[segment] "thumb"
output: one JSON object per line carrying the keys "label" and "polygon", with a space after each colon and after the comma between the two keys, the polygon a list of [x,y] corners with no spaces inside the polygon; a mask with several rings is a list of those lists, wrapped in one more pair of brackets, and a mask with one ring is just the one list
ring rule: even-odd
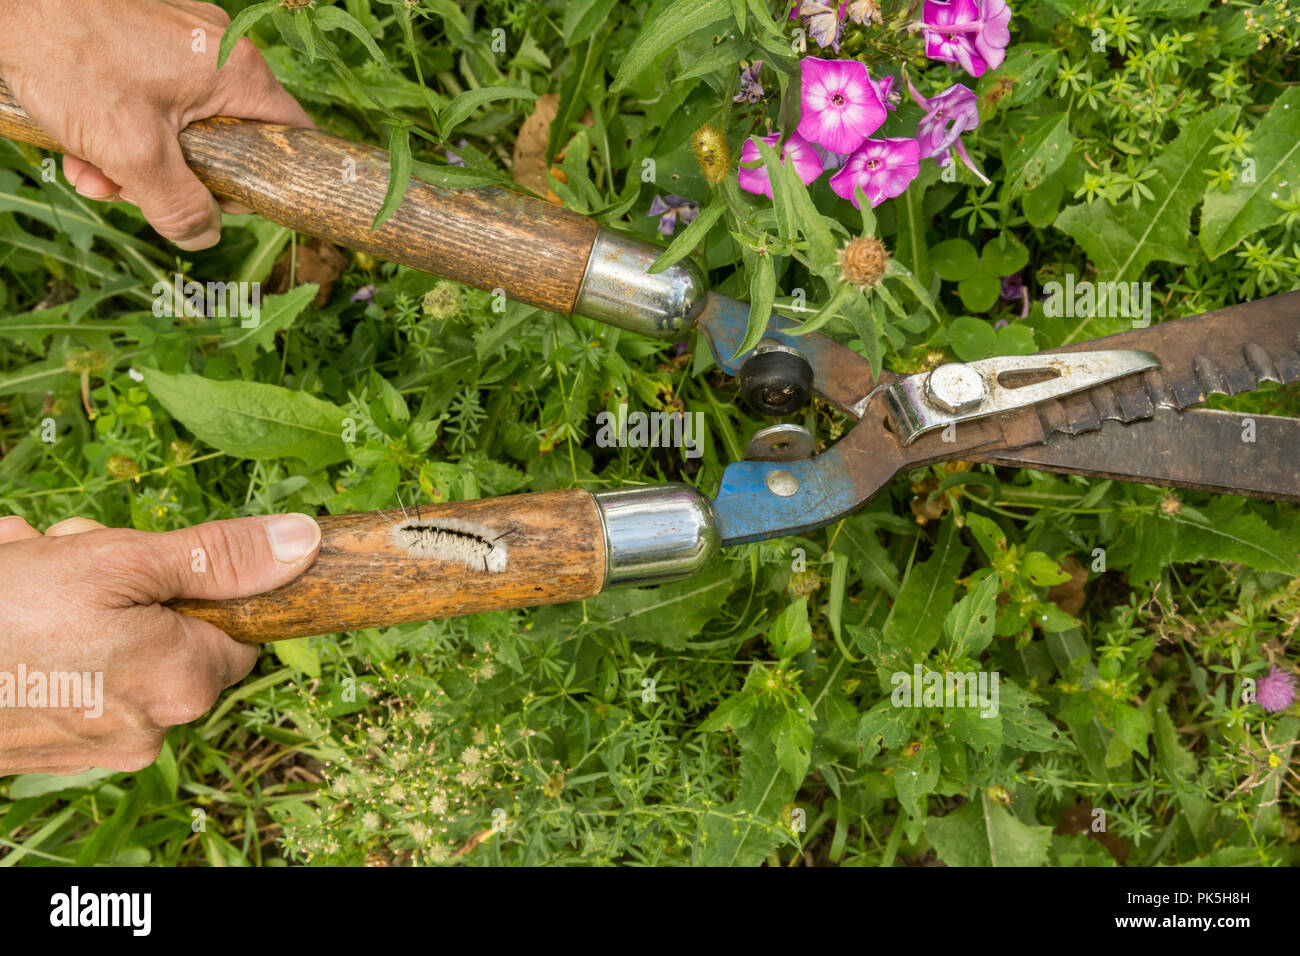
{"label": "thumb", "polygon": [[[120,197],[139,207],[144,217],[158,233],[188,252],[215,246],[220,237],[221,213],[216,200],[188,166],[175,133],[159,128],[156,133],[98,163],[108,178],[120,185]],[[88,157],[92,162],[99,158]]]}
{"label": "thumb", "polygon": [[174,531],[143,536],[133,557],[150,570],[144,603],[163,602],[176,598],[224,600],[262,593],[290,582],[310,566],[320,547],[321,531],[315,520],[306,514],[291,514],[251,517],[210,522]]}

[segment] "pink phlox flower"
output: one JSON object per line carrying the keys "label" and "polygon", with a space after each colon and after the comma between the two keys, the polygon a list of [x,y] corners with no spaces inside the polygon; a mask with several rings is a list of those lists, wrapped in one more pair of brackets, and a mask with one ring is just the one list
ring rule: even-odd
{"label": "pink phlox flower", "polygon": [[[741,165],[738,171],[738,183],[745,191],[773,198],[769,171],[766,165],[761,163],[761,156],[752,136],[745,141],[741,151]],[[823,169],[822,160],[809,142],[795,132],[787,140],[781,151],[781,160],[783,165],[793,164],[800,179],[806,186],[820,175]],[[779,133],[759,138],[770,147],[775,148],[780,138]],[[745,164],[760,161],[760,165],[754,168],[745,168]]]}
{"label": "pink phlox flower", "polygon": [[801,62],[801,114],[797,132],[805,139],[836,153],[850,153],[885,122],[886,110],[872,83],[865,65],[855,60],[825,60],[806,56]]}
{"label": "pink phlox flower", "polygon": [[844,165],[829,181],[833,191],[838,195],[853,202],[855,208],[860,208],[854,188],[860,186],[873,208],[888,198],[899,196],[919,173],[919,145],[915,139],[905,138],[867,139],[848,159]]}
{"label": "pink phlox flower", "polygon": [[990,182],[974,165],[960,138],[962,133],[977,128],[979,124],[978,102],[973,92],[961,84],[955,84],[928,99],[919,94],[908,77],[907,82],[911,97],[926,113],[916,126],[921,158],[933,157],[941,168],[947,166],[951,159],[951,151],[955,151],[964,164],[986,185]]}
{"label": "pink phlox flower", "polygon": [[1009,24],[1011,12],[1006,0],[925,0],[923,7],[922,28],[926,43],[926,55],[933,59],[960,64],[972,76],[979,77],[989,68],[997,68],[1004,60],[1006,47],[1010,39]]}

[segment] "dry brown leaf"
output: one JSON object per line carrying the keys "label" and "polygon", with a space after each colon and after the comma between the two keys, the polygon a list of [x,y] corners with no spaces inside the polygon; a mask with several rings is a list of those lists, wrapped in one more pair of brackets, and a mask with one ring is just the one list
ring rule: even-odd
{"label": "dry brown leaf", "polygon": [[[512,178],[519,184],[557,204],[561,203],[561,198],[551,190],[547,178],[546,152],[552,125],[557,115],[560,97],[556,92],[539,96],[535,110],[522,124],[514,147],[512,161]],[[550,168],[549,173],[561,182],[567,182],[566,174],[558,168]],[[590,127],[594,122],[590,109],[584,111],[580,122]],[[556,158],[564,157],[562,152]]]}
{"label": "dry brown leaf", "polygon": [[[323,306],[328,300],[335,282],[346,266],[346,260],[339,249],[330,243],[317,239],[296,246],[296,259],[293,271],[293,286],[298,286],[309,283],[317,283],[320,288],[314,301],[317,306]],[[266,289],[267,294],[280,294],[289,290],[291,249],[286,249],[276,260],[267,282]]]}

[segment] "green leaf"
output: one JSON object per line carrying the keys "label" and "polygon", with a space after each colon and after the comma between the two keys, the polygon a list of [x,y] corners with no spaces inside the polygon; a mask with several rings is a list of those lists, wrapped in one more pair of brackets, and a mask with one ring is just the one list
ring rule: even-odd
{"label": "green leaf", "polygon": [[331,31],[337,29],[343,29],[356,37],[374,60],[383,65],[388,66],[387,58],[367,29],[350,14],[340,8],[332,6],[320,6],[313,9],[312,22],[322,30]]}
{"label": "green leaf", "polygon": [[670,267],[691,253],[704,239],[709,231],[713,227],[726,211],[726,202],[715,201],[703,209],[688,226],[675,236],[667,248],[647,270],[652,275]]}
{"label": "green leaf", "polygon": [[516,87],[484,87],[476,89],[466,90],[455,97],[439,115],[442,136],[446,138],[450,136],[452,131],[478,108],[486,103],[506,99],[536,100],[538,96],[529,90]]}
{"label": "green leaf", "polygon": [[319,289],[318,284],[308,283],[280,295],[268,296],[261,306],[257,325],[246,329],[239,325],[233,325],[226,330],[226,347],[235,347],[247,342],[264,351],[275,349],[275,337],[278,332],[288,329],[305,308],[314,300]]}
{"label": "green leaf", "polygon": [[981,269],[958,283],[958,294],[963,304],[968,311],[980,313],[990,310],[997,302],[1001,289],[999,278]]}
{"label": "green leaf", "polygon": [[996,348],[997,334],[991,322],[968,316],[963,316],[954,320],[948,329],[950,346],[962,361],[970,362],[987,357],[993,354]]}
{"label": "green leaf", "polygon": [[980,263],[979,255],[972,244],[965,239],[957,238],[940,242],[930,250],[930,260],[937,274],[943,279],[949,281],[961,281],[973,275]]}
{"label": "green leaf", "polygon": [[925,823],[925,835],[935,847],[941,860],[950,866],[1042,866],[1047,860],[1051,842],[1051,827],[1027,825],[996,803],[984,792],[977,801],[972,800],[958,810],[939,818],[931,817]]}
{"label": "green leaf", "polygon": [[778,720],[775,730],[776,755],[780,767],[792,780],[801,781],[806,777],[809,764],[813,735],[810,721],[792,709],[784,712]]}
{"label": "green leaf", "polygon": [[811,648],[811,629],[806,598],[801,597],[784,608],[769,630],[768,639],[780,660],[787,660]]}
{"label": "green leaf", "polygon": [[772,255],[759,255],[757,259],[757,264],[750,279],[750,309],[746,334],[735,355],[739,355],[754,348],[765,334],[772,310],[775,293],[775,273]]}
{"label": "green leaf", "polygon": [[311,395],[270,384],[241,381],[215,381],[191,374],[168,374],[151,368],[142,371],[147,389],[171,415],[204,442],[230,455],[257,460],[290,457],[302,458],[312,471],[348,457],[342,438],[344,410]]}
{"label": "green leaf", "polygon": [[701,733],[710,732],[734,731],[744,728],[754,719],[759,703],[759,698],[751,692],[743,691],[720,703],[707,720],[696,729]]}
{"label": "green leaf", "polygon": [[1196,520],[1185,511],[1172,516],[1172,522],[1176,529],[1170,560],[1181,562],[1211,561],[1240,563],[1260,571],[1278,572],[1293,576],[1300,572],[1295,544],[1255,512],[1242,509],[1240,501],[1225,497],[1217,499],[1204,510],[1204,522]]}
{"label": "green leaf", "polygon": [[318,678],[321,674],[321,665],[318,653],[311,645],[310,638],[302,638],[272,642],[272,648],[275,655],[282,663],[309,677]]}
{"label": "green leaf", "polygon": [[1006,747],[1033,752],[1046,752],[1065,748],[1074,749],[1073,745],[1047,717],[1032,705],[1044,703],[1040,699],[1009,680],[999,680],[999,714],[1001,718],[1003,742]]}
{"label": "green leaf", "polygon": [[235,45],[259,20],[275,11],[280,5],[278,0],[268,0],[268,2],[257,3],[246,8],[233,17],[231,23],[224,32],[219,45],[217,66],[219,70],[225,63]]}
{"label": "green leaf", "polygon": [[925,797],[934,790],[939,778],[940,762],[938,748],[928,740],[915,755],[900,760],[894,769],[893,780],[901,808],[914,820],[925,819]]}
{"label": "green leaf", "polygon": [[1033,551],[1025,554],[1022,563],[1022,571],[1032,584],[1039,587],[1048,587],[1070,581],[1070,575],[1062,570],[1057,562],[1042,552]]}
{"label": "green leaf", "polygon": [[385,197],[372,223],[372,230],[377,229],[399,208],[411,179],[412,156],[410,145],[410,126],[405,123],[398,123],[391,127],[389,141],[390,171]]}
{"label": "green leaf", "polygon": [[895,706],[890,698],[880,701],[861,717],[856,732],[857,744],[860,751],[860,763],[865,764],[874,758],[882,748],[895,749],[907,742],[913,724],[917,718],[918,712],[916,708]]}
{"label": "green leaf", "polygon": [[996,599],[1000,583],[997,574],[989,574],[976,588],[960,600],[948,613],[944,622],[944,632],[949,647],[953,649],[955,656],[976,656],[985,649],[992,640],[996,614]]}
{"label": "green leaf", "polygon": [[1035,188],[1063,165],[1073,149],[1074,138],[1069,129],[1069,113],[1058,113],[1046,116],[1036,122],[1019,138],[1013,142],[1009,141],[1004,151],[1005,172],[1004,201],[1015,199],[1027,190]]}
{"label": "green leaf", "polygon": [[1238,174],[1227,192],[1212,184],[1206,189],[1198,238],[1208,258],[1215,259],[1235,246],[1245,237],[1272,223],[1278,214],[1271,200],[1272,195],[1283,195],[1284,183],[1293,187],[1300,179],[1300,87],[1291,86],[1280,95],[1247,141],[1248,158],[1254,163],[1254,181],[1246,184]]}
{"label": "green leaf", "polygon": [[1147,740],[1150,730],[1145,714],[1140,708],[1125,703],[1116,703],[1114,711],[1114,719],[1116,735],[1129,749],[1140,753],[1144,756],[1148,755]]}
{"label": "green leaf", "polygon": [[1188,242],[1191,213],[1202,195],[1207,177],[1205,170],[1214,164],[1209,152],[1216,141],[1211,132],[1229,125],[1237,114],[1236,106],[1224,105],[1193,118],[1154,163],[1155,174],[1145,182],[1154,195],[1137,210],[1129,202],[1116,207],[1102,201],[1071,206],[1059,213],[1054,225],[1074,237],[1098,269],[1099,278],[1105,281],[1133,281],[1147,264],[1154,259],[1188,265],[1194,258]]}
{"label": "green leaf", "polygon": [[1019,272],[1028,263],[1029,255],[1027,248],[1010,233],[1005,232],[986,243],[981,253],[980,260],[985,271],[994,276],[1003,277]]}
{"label": "green leaf", "polygon": [[935,646],[942,632],[944,620],[951,606],[955,580],[969,550],[960,541],[954,523],[950,517],[943,522],[932,556],[926,562],[914,566],[902,586],[883,628],[883,635],[887,645],[910,650],[913,661],[921,659]]}
{"label": "green leaf", "polygon": [[729,0],[676,0],[651,23],[643,24],[639,34],[620,62],[610,92],[617,93],[625,89],[635,77],[648,67],[659,55],[676,46],[686,37],[697,31],[712,27],[732,18]]}
{"label": "green leaf", "polygon": [[572,47],[584,41],[594,33],[608,18],[618,0],[574,0],[565,4],[562,31],[566,46]]}

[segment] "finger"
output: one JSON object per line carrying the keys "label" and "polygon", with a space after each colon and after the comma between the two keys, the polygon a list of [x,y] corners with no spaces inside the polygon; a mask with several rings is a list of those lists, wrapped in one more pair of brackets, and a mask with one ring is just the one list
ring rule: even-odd
{"label": "finger", "polygon": [[33,528],[23,517],[11,515],[0,518],[0,544],[36,537],[40,537],[40,532]]}
{"label": "finger", "polygon": [[80,176],[87,168],[92,166],[86,161],[72,155],[64,154],[62,161],[62,166],[65,177],[74,188]]}
{"label": "finger", "polygon": [[49,527],[45,532],[46,536],[74,535],[106,527],[99,522],[92,519],[77,516],[65,519]]}
{"label": "finger", "polygon": [[184,633],[187,645],[195,648],[195,656],[218,666],[214,666],[216,692],[233,685],[244,679],[256,664],[259,652],[258,645],[236,641],[215,625],[195,618],[186,617],[168,609],[168,613],[177,619]]}
{"label": "finger", "polygon": [[312,563],[320,546],[321,530],[313,518],[303,514],[290,514],[216,521],[164,533],[118,532],[126,545],[115,559],[120,567],[136,571],[129,576],[118,575],[118,580],[135,590],[135,603],[146,604],[182,597],[220,600],[253,595],[271,590],[297,577]]}
{"label": "finger", "polygon": [[97,201],[112,201],[117,199],[121,187],[92,164],[87,164],[80,172],[75,187],[76,192],[85,198]]}
{"label": "finger", "polygon": [[[188,167],[175,135],[154,122],[153,131],[125,143],[102,163],[104,173],[118,184],[157,232],[187,252],[214,246],[220,237],[220,211],[213,196]],[[134,124],[124,124],[124,128],[151,129],[147,121]]]}

